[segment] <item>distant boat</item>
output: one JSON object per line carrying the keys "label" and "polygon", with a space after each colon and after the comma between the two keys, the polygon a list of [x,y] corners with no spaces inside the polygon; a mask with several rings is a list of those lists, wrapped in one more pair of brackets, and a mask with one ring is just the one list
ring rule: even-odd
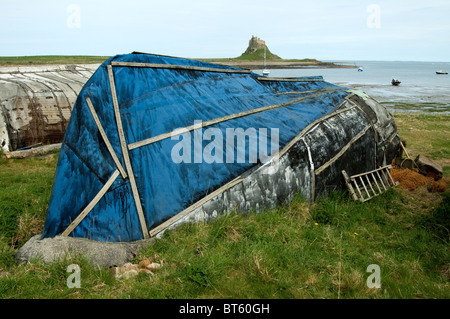
{"label": "distant boat", "polygon": [[359,67],[358,70],[358,72],[362,72],[365,70],[361,67]]}
{"label": "distant boat", "polygon": [[392,85],[394,86],[398,86],[401,82],[401,81],[395,78],[393,78],[391,82]]}
{"label": "distant boat", "polygon": [[264,47],[264,66],[262,74],[264,76],[269,76],[270,72],[266,67],[266,47]]}
{"label": "distant boat", "polygon": [[448,72],[447,71],[439,70],[435,72],[437,73],[435,74],[448,74]]}

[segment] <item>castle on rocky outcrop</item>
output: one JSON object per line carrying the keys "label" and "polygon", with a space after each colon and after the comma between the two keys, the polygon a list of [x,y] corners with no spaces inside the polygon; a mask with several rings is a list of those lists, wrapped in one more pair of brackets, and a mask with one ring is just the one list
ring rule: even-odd
{"label": "castle on rocky outcrop", "polygon": [[261,52],[265,47],[266,51],[266,56],[268,60],[281,59],[280,57],[272,53],[271,53],[264,40],[260,39],[260,38],[253,35],[251,39],[249,41],[249,45],[245,52],[244,51],[243,56],[246,55],[255,55],[259,57],[261,60],[263,57],[263,53]]}
{"label": "castle on rocky outcrop", "polygon": [[266,47],[265,41],[253,35],[252,34],[252,38],[249,41],[249,45],[246,51],[245,50],[245,54],[250,54],[255,53],[258,49],[262,49],[266,48],[266,50],[268,50],[267,45]]}

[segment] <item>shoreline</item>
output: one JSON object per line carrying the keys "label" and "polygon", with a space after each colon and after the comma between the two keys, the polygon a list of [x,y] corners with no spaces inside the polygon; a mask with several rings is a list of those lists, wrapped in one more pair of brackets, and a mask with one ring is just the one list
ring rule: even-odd
{"label": "shoreline", "polygon": [[[47,56],[28,56],[6,57],[0,57],[0,67],[40,66],[53,65],[89,64],[101,64],[110,57],[104,56],[68,56],[51,55]],[[324,62],[313,59],[283,59],[279,60],[266,60],[266,67],[274,69],[307,68],[357,68],[357,66],[348,64],[344,64],[341,62]],[[240,60],[236,58],[188,58],[188,59],[217,64],[249,69],[263,69],[264,60]]]}
{"label": "shoreline", "polygon": [[[357,66],[345,64],[338,64],[335,62],[328,62],[314,61],[310,62],[298,61],[292,61],[289,60],[285,61],[266,61],[266,68],[275,69],[296,69],[294,68],[303,69],[337,68],[357,68]],[[200,61],[222,65],[241,68],[254,70],[263,69],[264,61],[260,60],[256,61],[237,61],[230,59],[229,61],[209,59],[197,59]]]}

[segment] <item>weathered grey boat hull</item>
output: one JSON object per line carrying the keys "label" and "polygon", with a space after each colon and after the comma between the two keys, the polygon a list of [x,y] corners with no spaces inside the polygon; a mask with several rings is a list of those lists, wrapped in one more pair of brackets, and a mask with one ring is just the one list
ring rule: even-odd
{"label": "weathered grey boat hull", "polygon": [[37,143],[60,143],[63,139],[68,122],[70,118],[72,109],[78,94],[84,85],[97,68],[98,64],[87,65],[66,65],[22,67],[0,67],[0,141],[5,151],[11,151]]}
{"label": "weathered grey boat hull", "polygon": [[372,170],[391,163],[400,150],[400,140],[393,117],[387,110],[361,91],[351,91],[346,99],[328,115],[311,124],[296,137],[291,144],[280,151],[279,157],[273,159],[268,163],[248,173],[219,190],[217,195],[208,197],[194,209],[174,217],[153,231],[154,236],[161,237],[165,230],[173,228],[188,222],[208,221],[215,218],[219,215],[237,211],[243,213],[273,208],[279,205],[288,203],[298,193],[310,202],[321,196],[326,196],[331,191],[346,188],[342,173],[343,169],[350,175]]}

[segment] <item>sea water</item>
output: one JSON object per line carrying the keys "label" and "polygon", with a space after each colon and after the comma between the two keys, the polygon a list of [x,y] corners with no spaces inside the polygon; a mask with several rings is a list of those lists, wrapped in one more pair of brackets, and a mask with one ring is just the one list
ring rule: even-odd
{"label": "sea water", "polygon": [[[288,69],[270,69],[270,77],[294,77],[322,75],[325,81],[345,87],[362,90],[392,111],[437,112],[450,113],[450,75],[439,75],[435,72],[439,70],[450,71],[450,62],[416,62],[394,61],[342,61],[336,63],[362,67],[364,71],[360,72],[357,68],[310,68]],[[401,81],[400,86],[392,86],[391,81],[395,77]],[[255,73],[262,73],[262,70],[254,70]]]}

